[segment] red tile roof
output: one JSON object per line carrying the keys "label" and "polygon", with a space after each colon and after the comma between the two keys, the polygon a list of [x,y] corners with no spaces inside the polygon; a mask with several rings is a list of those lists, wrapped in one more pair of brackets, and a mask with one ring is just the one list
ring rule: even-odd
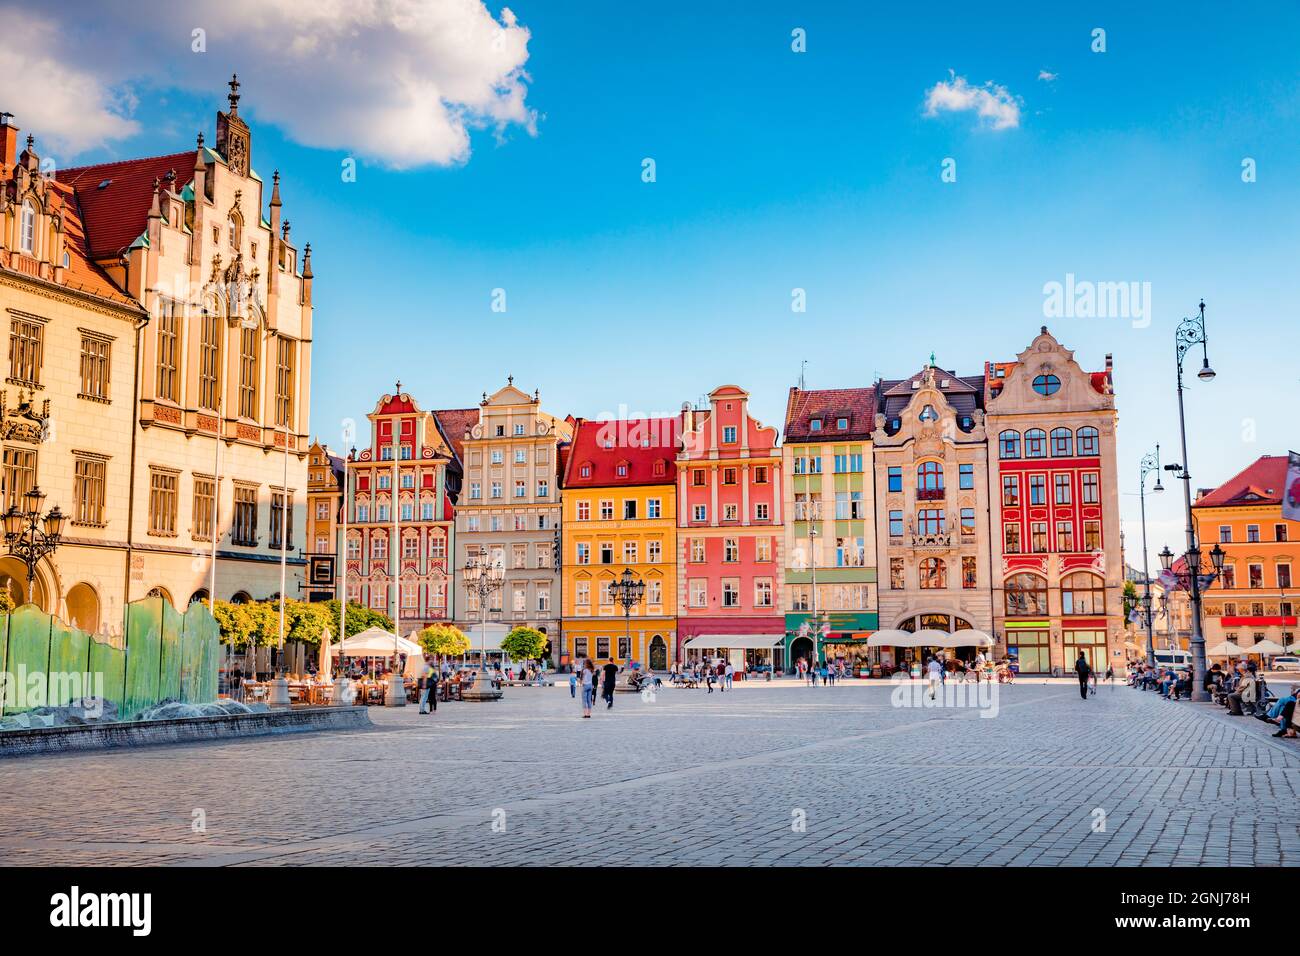
{"label": "red tile roof", "polygon": [[433,414],[444,437],[451,446],[457,460],[464,467],[464,437],[466,432],[479,422],[480,409],[476,407],[467,409],[451,409],[435,410]]}
{"label": "red tile roof", "polygon": [[[662,418],[624,419],[613,421],[591,421],[578,419],[563,478],[564,487],[603,487],[672,484],[676,481],[675,459],[680,445],[680,419],[676,417]],[[591,474],[584,478],[580,472],[585,465],[591,465]],[[625,475],[618,474],[621,463],[627,466]]]}
{"label": "red tile roof", "polygon": [[192,180],[196,154],[193,149],[182,153],[65,169],[57,172],[57,180],[74,188],[88,237],[88,252],[91,258],[99,259],[117,255],[137,239],[145,231],[148,212],[152,204],[155,179],[164,180],[170,171],[177,173],[173,189],[178,192]]}
{"label": "red tile roof", "polygon": [[1284,456],[1263,456],[1233,477],[1197,500],[1193,507],[1210,507],[1246,504],[1280,504],[1285,486],[1288,458]]}
{"label": "red tile roof", "polygon": [[[785,441],[802,440],[867,439],[875,428],[876,396],[874,387],[810,390],[802,390],[792,387],[789,392],[784,432]],[[848,427],[844,429],[835,428],[838,418],[848,418]],[[813,419],[822,419],[821,430],[812,431],[810,423]]]}

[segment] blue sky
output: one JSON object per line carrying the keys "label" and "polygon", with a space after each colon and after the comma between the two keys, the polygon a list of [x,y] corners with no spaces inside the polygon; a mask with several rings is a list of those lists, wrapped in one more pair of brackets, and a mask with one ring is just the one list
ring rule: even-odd
{"label": "blue sky", "polygon": [[[986,359],[1012,359],[1045,322],[1090,370],[1113,352],[1120,414],[1120,467],[1130,562],[1138,564],[1137,459],[1157,442],[1176,461],[1173,327],[1205,297],[1216,382],[1190,385],[1191,457],[1196,485],[1217,484],[1256,457],[1300,446],[1295,420],[1300,381],[1295,355],[1300,247],[1300,57],[1294,45],[1300,14],[1282,5],[1094,4],[1074,12],[1011,4],[998,16],[968,4],[935,4],[909,12],[830,3],[608,5],[521,0],[510,5],[528,45],[516,60],[532,121],[486,121],[471,133],[469,155],[449,165],[395,160],[363,125],[347,87],[287,102],[270,88],[276,57],[214,29],[198,66],[184,36],[142,77],[117,62],[136,130],[74,151],[67,163],[187,148],[224,99],[220,78],[237,69],[246,80],[241,111],[254,126],[254,165],[266,177],[277,166],[296,241],[313,243],[316,311],[311,430],[337,445],[340,420],[363,417],[398,377],[425,407],[469,406],[512,374],[556,413],[669,412],[726,381],[747,387],[760,418],[778,425],[804,358],[809,387],[842,387],[913,372],[935,351],[940,365],[973,375]],[[1151,283],[1151,324],[1141,329],[1128,318],[1043,318],[1043,285],[1070,274],[1092,281]],[[926,114],[927,91],[960,78],[1015,105],[1017,123],[998,130],[969,110]],[[1181,497],[1173,487],[1149,507],[1151,551],[1181,542]],[[340,163],[359,154],[357,181],[342,182]],[[791,313],[791,289],[806,289],[807,313]],[[807,53],[791,52],[792,29],[806,29]],[[657,182],[641,182],[642,159],[655,159]],[[507,313],[490,310],[493,289],[506,290]],[[956,160],[957,182],[940,181],[944,158]],[[1106,52],[1091,52],[1095,27],[1106,30]],[[1257,163],[1257,182],[1241,181],[1245,157]]]}

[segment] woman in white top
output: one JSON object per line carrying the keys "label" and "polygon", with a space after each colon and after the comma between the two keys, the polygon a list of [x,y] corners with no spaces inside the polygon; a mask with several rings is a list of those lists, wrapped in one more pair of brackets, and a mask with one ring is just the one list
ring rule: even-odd
{"label": "woman in white top", "polygon": [[927,673],[930,696],[931,700],[935,699],[936,689],[941,680],[943,664],[936,658],[930,657],[927,666]]}
{"label": "woman in white top", "polygon": [[595,680],[594,667],[590,658],[584,658],[581,671],[583,710],[583,718],[590,718],[595,695]]}

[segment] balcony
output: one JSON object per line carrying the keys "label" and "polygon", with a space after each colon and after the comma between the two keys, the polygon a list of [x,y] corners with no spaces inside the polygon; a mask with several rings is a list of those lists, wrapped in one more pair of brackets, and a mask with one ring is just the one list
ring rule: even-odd
{"label": "balcony", "polygon": [[914,550],[937,551],[953,549],[954,543],[954,536],[951,530],[932,534],[914,533],[909,536],[909,546]]}
{"label": "balcony", "polygon": [[916,491],[916,501],[941,501],[945,499],[946,495],[945,489],[941,488],[918,488]]}

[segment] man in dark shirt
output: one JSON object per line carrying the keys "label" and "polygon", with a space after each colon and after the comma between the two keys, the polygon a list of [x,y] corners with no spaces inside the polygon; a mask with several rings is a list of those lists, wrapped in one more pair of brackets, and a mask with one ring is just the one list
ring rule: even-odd
{"label": "man in dark shirt", "polygon": [[1086,700],[1088,696],[1088,692],[1089,680],[1092,670],[1083,652],[1081,651],[1075,664],[1075,668],[1079,681],[1081,697]]}
{"label": "man in dark shirt", "polygon": [[602,668],[603,674],[602,696],[607,701],[607,709],[611,709],[613,705],[615,688],[616,677],[619,669],[617,665],[610,661]]}

